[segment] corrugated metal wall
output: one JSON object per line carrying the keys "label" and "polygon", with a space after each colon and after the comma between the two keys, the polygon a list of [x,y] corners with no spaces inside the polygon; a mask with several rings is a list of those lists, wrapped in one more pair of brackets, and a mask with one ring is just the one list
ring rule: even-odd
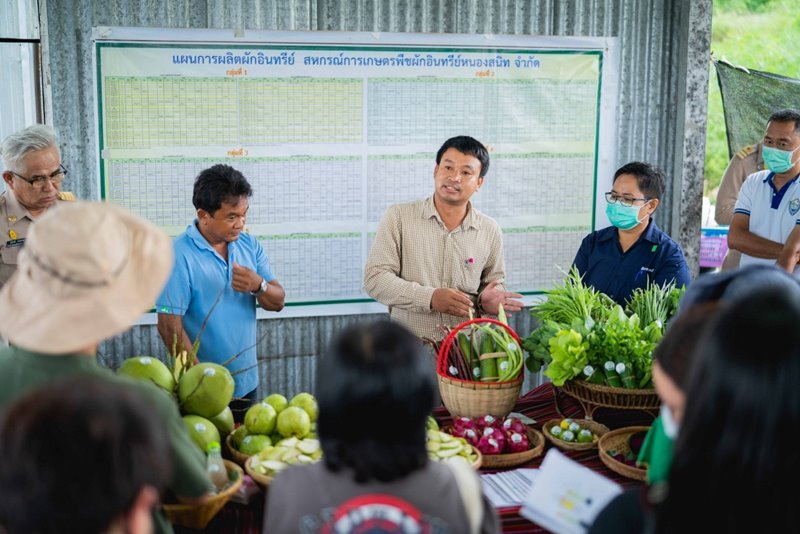
{"label": "corrugated metal wall", "polygon": [[[660,164],[672,179],[668,187],[667,200],[657,216],[659,224],[678,239],[684,247],[691,265],[697,265],[705,138],[705,119],[711,13],[711,0],[336,0],[46,0],[53,102],[52,124],[60,131],[64,161],[73,176],[83,177],[70,185],[81,198],[96,198],[96,151],[90,30],[96,26],[133,26],[189,28],[234,28],[276,30],[313,30],[503,34],[562,36],[619,36],[621,75],[619,80],[617,163],[638,159]],[[259,332],[266,335],[258,350],[267,359],[262,366],[262,393],[275,390],[291,394],[312,387],[316,359],[334,333],[347,324],[376,316],[346,316],[260,321]],[[123,357],[143,353],[161,353],[162,347],[153,327],[140,327],[101,346],[104,362],[115,367]],[[532,328],[527,314],[516,314],[512,324],[522,336]],[[569,169],[564,169],[565,184],[569,178]]]}

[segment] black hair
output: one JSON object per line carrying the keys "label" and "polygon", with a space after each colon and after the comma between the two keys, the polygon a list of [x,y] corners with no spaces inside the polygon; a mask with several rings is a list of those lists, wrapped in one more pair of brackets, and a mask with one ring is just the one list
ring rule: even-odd
{"label": "black hair", "polygon": [[656,509],[657,532],[792,532],[800,522],[800,489],[796,480],[800,467],[800,454],[794,432],[800,425],[800,316],[800,292],[771,288],[744,296],[720,311],[712,321],[698,347],[696,365],[689,382],[685,413],[675,446],[667,497]]}
{"label": "black hair", "polygon": [[794,130],[796,134],[800,134],[800,112],[794,109],[786,108],[773,112],[770,116],[768,122],[794,122]]}
{"label": "black hair", "polygon": [[195,209],[201,209],[212,215],[225,203],[236,203],[242,197],[252,197],[252,188],[241,172],[228,165],[218,164],[200,172],[195,181],[192,200]]}
{"label": "black hair", "polygon": [[636,179],[638,187],[647,199],[661,199],[665,193],[666,183],[666,179],[662,170],[655,166],[648,163],[635,161],[626,164],[621,167],[615,172],[613,181],[615,182],[618,177],[624,174],[633,175]]}
{"label": "black hair", "polygon": [[105,533],[115,520],[130,512],[140,491],[148,485],[160,491],[171,473],[170,455],[162,422],[157,420],[147,402],[128,387],[92,377],[66,379],[29,392],[10,406],[0,422],[0,530],[9,533],[58,533],[66,530],[87,533]]}
{"label": "black hair", "polygon": [[318,433],[324,453],[323,458],[327,467],[333,471],[351,469],[357,483],[372,480],[391,482],[427,465],[426,438],[426,420],[438,399],[434,369],[427,352],[419,339],[399,324],[385,321],[350,326],[335,339],[326,355],[321,360],[317,374],[316,393],[319,405]]}
{"label": "black hair", "polygon": [[479,176],[485,177],[489,170],[490,160],[488,152],[484,145],[475,139],[469,136],[457,136],[449,139],[441,146],[436,155],[436,164],[439,165],[443,155],[448,149],[453,148],[465,155],[473,156],[478,159],[481,165]]}
{"label": "black hair", "polygon": [[695,357],[695,350],[700,339],[711,318],[722,305],[715,302],[710,302],[697,305],[687,310],[682,314],[673,318],[669,323],[663,338],[656,347],[653,353],[653,358],[681,391],[686,391],[691,369]]}

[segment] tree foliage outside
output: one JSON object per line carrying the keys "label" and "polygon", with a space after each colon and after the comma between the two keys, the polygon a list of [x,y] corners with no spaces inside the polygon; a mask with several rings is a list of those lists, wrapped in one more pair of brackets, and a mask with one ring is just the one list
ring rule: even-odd
{"label": "tree foliage outside", "polygon": [[[711,51],[714,58],[725,59],[734,65],[800,79],[800,2],[796,0],[713,0],[713,9]],[[712,203],[716,201],[716,192],[729,159],[722,106],[718,82],[712,64],[709,82],[708,123],[705,166],[705,195],[709,197]],[[800,102],[787,102],[786,107],[800,107]]]}

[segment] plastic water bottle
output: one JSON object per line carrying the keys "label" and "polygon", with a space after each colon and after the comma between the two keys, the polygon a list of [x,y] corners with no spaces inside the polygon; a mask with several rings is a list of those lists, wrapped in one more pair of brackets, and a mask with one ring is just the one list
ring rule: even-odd
{"label": "plastic water bottle", "polygon": [[228,476],[226,467],[221,456],[221,448],[219,442],[210,442],[207,447],[207,472],[215,492],[218,493],[223,490],[228,483]]}

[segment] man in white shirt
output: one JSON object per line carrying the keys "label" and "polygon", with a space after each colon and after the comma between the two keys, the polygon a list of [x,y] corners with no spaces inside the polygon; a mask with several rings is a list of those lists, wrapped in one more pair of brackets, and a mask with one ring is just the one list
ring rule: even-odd
{"label": "man in white shirt", "polygon": [[800,173],[800,112],[791,108],[775,112],[770,116],[763,142],[762,155],[767,169],[750,175],[744,183],[738,197],[728,236],[729,248],[742,252],[741,266],[753,264],[773,264],[783,251],[788,238],[800,218],[800,183],[797,179]]}

